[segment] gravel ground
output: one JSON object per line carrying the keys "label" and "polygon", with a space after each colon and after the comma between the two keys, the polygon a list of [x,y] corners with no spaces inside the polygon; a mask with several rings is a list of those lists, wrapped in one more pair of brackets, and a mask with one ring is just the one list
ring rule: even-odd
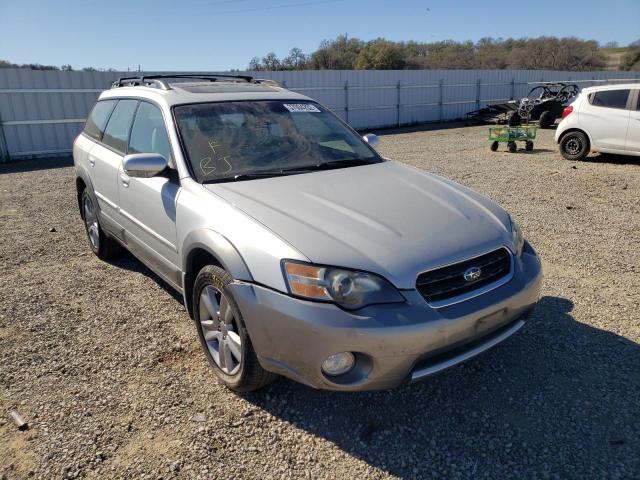
{"label": "gravel ground", "polygon": [[[393,478],[640,478],[640,159],[595,156],[585,163],[562,161],[553,142],[553,131],[541,131],[534,153],[489,152],[485,127],[384,132],[380,149],[385,155],[457,180],[502,204],[511,212],[543,259],[545,274],[543,297],[531,321],[512,339],[474,360],[422,383],[387,392],[344,394],[316,391],[284,379],[257,393],[240,397],[218,385],[200,350],[196,335],[179,297],[131,256],[126,254],[112,263],[100,262],[89,250],[74,198],[73,172],[68,163],[27,162],[0,166],[0,477],[5,478]],[[12,409],[19,411],[31,425],[27,431],[19,431],[5,413]]]}

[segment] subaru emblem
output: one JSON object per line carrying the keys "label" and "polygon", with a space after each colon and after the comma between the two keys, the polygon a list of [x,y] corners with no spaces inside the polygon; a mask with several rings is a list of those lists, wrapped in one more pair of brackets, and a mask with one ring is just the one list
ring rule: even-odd
{"label": "subaru emblem", "polygon": [[470,282],[478,280],[480,277],[482,272],[480,267],[471,267],[464,271],[464,272],[463,276],[465,280],[465,281]]}

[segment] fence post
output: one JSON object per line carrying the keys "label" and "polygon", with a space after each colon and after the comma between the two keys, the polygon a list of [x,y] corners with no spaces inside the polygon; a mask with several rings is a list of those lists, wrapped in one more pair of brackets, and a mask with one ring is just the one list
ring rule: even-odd
{"label": "fence post", "polygon": [[479,78],[477,79],[476,90],[476,108],[479,109],[480,109],[481,92],[481,78]]}
{"label": "fence post", "polygon": [[398,80],[397,85],[397,126],[400,127],[401,123],[401,82],[402,81]]}
{"label": "fence post", "polygon": [[439,87],[438,91],[439,93],[438,105],[439,109],[439,122],[441,122],[444,120],[443,101],[444,78],[441,78],[439,82]]}
{"label": "fence post", "polygon": [[344,97],[345,105],[344,109],[345,113],[345,119],[346,123],[349,123],[349,103],[348,84],[348,80],[345,80],[344,85]]}
{"label": "fence post", "polygon": [[2,120],[0,117],[0,163],[8,162],[10,158],[9,155],[5,137],[4,132]]}
{"label": "fence post", "polygon": [[510,100],[514,100],[515,98],[515,77],[512,77],[511,82],[511,87]]}

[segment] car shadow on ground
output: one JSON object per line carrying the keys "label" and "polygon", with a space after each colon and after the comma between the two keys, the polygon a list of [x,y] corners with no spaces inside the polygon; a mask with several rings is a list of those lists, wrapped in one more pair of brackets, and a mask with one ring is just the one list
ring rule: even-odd
{"label": "car shadow on ground", "polygon": [[69,156],[64,156],[66,157],[39,158],[27,160],[18,160],[0,164],[0,175],[14,173],[18,173],[69,167],[73,166],[73,158]]}
{"label": "car shadow on ground", "polygon": [[[257,392],[242,395],[247,402],[306,432],[335,444],[348,455],[400,478],[448,477],[454,471],[461,478],[475,477],[528,478],[534,476],[556,478],[622,478],[640,469],[640,345],[619,335],[578,322],[572,316],[573,302],[567,298],[547,296],[542,298],[524,328],[504,343],[476,358],[420,383],[382,392],[342,393],[316,390],[286,379],[281,379]],[[149,277],[182,305],[182,297],[130,253],[123,251],[111,264]]]}
{"label": "car shadow on ground", "polygon": [[179,293],[159,276],[140,261],[131,253],[123,248],[119,254],[106,260],[110,264],[116,267],[145,275],[151,279],[161,288],[178,302],[184,305],[182,294]]}
{"label": "car shadow on ground", "polygon": [[583,162],[592,163],[604,163],[622,165],[635,164],[640,166],[640,156],[623,155],[619,155],[603,153],[596,153],[588,156]]}
{"label": "car shadow on ground", "polygon": [[547,472],[553,477],[615,477],[617,472],[637,471],[640,448],[638,425],[640,389],[640,346],[618,335],[577,322],[571,315],[573,304],[569,299],[549,296],[542,298],[533,316],[519,333],[501,345],[475,359],[423,382],[384,392],[344,393],[317,391],[287,380],[280,380],[263,390],[244,396],[248,401],[298,428],[334,443],[347,454],[399,477],[437,476],[455,471],[463,477],[474,476],[531,477],[532,472]]}

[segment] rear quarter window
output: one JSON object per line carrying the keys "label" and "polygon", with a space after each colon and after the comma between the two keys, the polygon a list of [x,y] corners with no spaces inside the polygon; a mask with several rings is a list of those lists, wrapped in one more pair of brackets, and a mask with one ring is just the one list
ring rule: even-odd
{"label": "rear quarter window", "polygon": [[93,138],[99,140],[101,139],[106,125],[110,115],[117,101],[115,100],[103,100],[96,103],[89,116],[85,125],[84,133]]}
{"label": "rear quarter window", "polygon": [[591,103],[595,106],[610,108],[625,109],[626,107],[630,91],[629,89],[621,89],[619,90],[612,90],[598,91],[593,93]]}
{"label": "rear quarter window", "polygon": [[138,102],[137,100],[119,100],[112,113],[109,119],[102,138],[103,143],[122,153],[126,152],[129,137],[129,133]]}

